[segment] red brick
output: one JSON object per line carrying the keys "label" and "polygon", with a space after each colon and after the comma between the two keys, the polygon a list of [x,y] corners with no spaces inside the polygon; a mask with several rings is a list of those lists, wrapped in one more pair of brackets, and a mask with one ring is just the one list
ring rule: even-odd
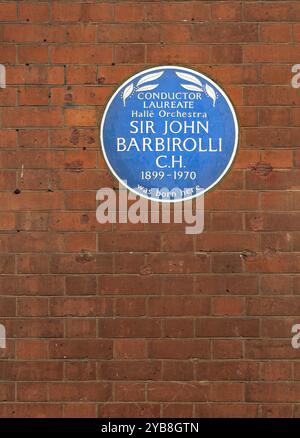
{"label": "red brick", "polygon": [[95,276],[81,276],[75,275],[73,276],[66,276],[66,291],[67,295],[95,295],[97,291],[97,280]]}
{"label": "red brick", "polygon": [[263,161],[269,163],[270,163],[273,168],[289,168],[293,167],[292,151],[286,150],[270,150],[266,151],[262,151],[262,155],[261,156]]}
{"label": "red brick", "polygon": [[202,318],[197,320],[196,325],[196,336],[201,337],[221,337],[219,338],[239,336],[246,337],[257,337],[259,334],[259,319],[239,318],[228,318],[224,319],[208,318]]}
{"label": "red brick", "polygon": [[111,385],[108,383],[99,383],[77,382],[76,384],[72,383],[51,383],[49,386],[49,396],[50,400],[55,401],[70,401],[74,400],[91,401],[107,401],[111,399]]}
{"label": "red brick", "polygon": [[94,64],[99,58],[105,64],[112,63],[112,47],[108,45],[91,45],[87,46],[73,45],[64,45],[62,46],[51,47],[50,54],[51,61],[56,64]]}
{"label": "red brick", "polygon": [[210,306],[210,302],[208,298],[194,297],[189,298],[183,297],[177,297],[158,297],[150,298],[148,305],[148,311],[150,316],[203,316],[209,314]]}
{"label": "red brick", "polygon": [[291,294],[293,286],[292,279],[292,278],[288,276],[276,275],[268,276],[270,275],[264,275],[261,277],[260,286],[261,292],[266,295],[287,294]]}
{"label": "red brick", "polygon": [[266,381],[289,380],[292,378],[292,364],[284,362],[275,362],[273,363],[262,363],[261,366],[261,379]]}
{"label": "red brick", "polygon": [[300,301],[299,297],[285,298],[287,297],[276,297],[270,298],[266,297],[261,299],[253,298],[249,298],[248,302],[248,306],[247,313],[252,316],[262,315],[275,316],[280,316],[285,315],[290,316],[295,315],[295,316],[299,313]]}
{"label": "red brick", "polygon": [[50,300],[50,304],[49,308],[51,316],[75,316],[77,317],[106,316],[110,313],[109,310],[109,303],[103,298],[90,298],[86,297],[82,298],[62,298],[58,297]]}
{"label": "red brick", "polygon": [[49,92],[47,89],[43,88],[32,88],[28,89],[19,89],[18,91],[19,101],[20,105],[47,105],[49,102],[49,95],[48,97]]}
{"label": "red brick", "polygon": [[233,231],[231,230],[242,231],[243,229],[243,216],[241,213],[231,212],[215,212],[217,213],[212,213],[211,218],[211,222],[210,226],[207,226],[207,229],[213,229],[217,231],[225,231],[223,230],[229,231],[227,230]]}
{"label": "red brick", "polygon": [[263,84],[287,85],[286,84],[288,80],[289,82],[291,78],[291,74],[289,70],[288,72],[286,68],[284,65],[275,65],[272,64],[268,65],[263,65],[261,68],[261,80]]}
{"label": "red brick", "polygon": [[2,377],[9,381],[13,381],[17,379],[21,381],[39,381],[58,380],[62,379],[63,371],[63,367],[61,363],[56,363],[49,361],[17,361],[19,362],[2,361],[1,366],[0,364]]}
{"label": "red brick", "polygon": [[[116,84],[123,80],[137,72],[139,70],[137,66],[131,65],[114,65],[110,66],[102,66],[99,68],[98,81],[99,83],[104,84]],[[129,49],[132,47],[130,46],[127,48]]]}
{"label": "red brick", "polygon": [[96,404],[86,403],[68,403],[64,405],[63,417],[66,418],[96,418],[97,405]]}
{"label": "red brick", "polygon": [[248,233],[218,232],[204,232],[197,237],[196,247],[198,251],[236,251],[241,252],[246,249],[254,251],[258,249],[258,236],[253,234]]}
{"label": "red brick", "polygon": [[258,45],[250,44],[244,47],[244,52],[245,62],[252,63],[258,62],[259,63],[265,63],[270,62],[277,63],[297,63],[297,53],[299,53],[299,45],[295,44],[286,46],[285,44],[280,45],[276,44],[262,44]]}
{"label": "red brick", "polygon": [[129,3],[128,2],[124,3],[120,2],[122,3],[116,3],[114,12],[115,16],[115,21],[119,23],[120,22],[140,22],[144,20],[145,10],[145,5],[137,2]]}
{"label": "red brick", "polygon": [[207,209],[214,210],[227,210],[229,205],[231,206],[231,210],[245,210],[243,209],[252,210],[250,209],[256,210],[258,207],[258,194],[255,192],[246,192],[224,191],[226,192],[221,191],[215,192],[210,193],[207,197],[205,201],[205,205]]}
{"label": "red brick", "polygon": [[263,402],[297,402],[299,399],[300,385],[295,383],[276,383],[253,383],[247,384],[246,389],[246,400],[250,402],[256,402],[254,401]]}
{"label": "red brick", "polygon": [[160,407],[158,403],[122,403],[106,403],[102,405],[100,403],[98,414],[100,418],[158,418],[160,411]]}
{"label": "red brick", "polygon": [[298,322],[296,317],[285,318],[287,317],[277,317],[275,318],[266,319],[262,323],[261,330],[262,336],[275,339],[278,338],[291,338],[291,327]]}
{"label": "red brick", "polygon": [[16,47],[10,45],[6,45],[2,44],[0,47],[1,51],[1,62],[5,64],[15,64],[16,62]]}
{"label": "red brick", "polygon": [[49,18],[49,9],[47,3],[39,3],[35,4],[29,3],[30,4],[22,3],[19,6],[19,16],[20,20],[33,23],[48,22]]}
{"label": "red brick", "polygon": [[149,319],[145,320],[132,318],[128,319],[117,318],[111,319],[107,318],[100,321],[99,330],[100,336],[105,338],[116,337],[125,338],[144,337],[148,338],[153,337],[159,337],[161,333],[160,321],[153,319]]}
{"label": "red brick", "polygon": [[58,418],[62,417],[62,405],[57,404],[43,403],[22,403],[12,404],[14,403],[5,404],[3,403],[0,407],[0,413],[1,417],[22,418],[30,417],[35,418]]}
{"label": "red brick", "polygon": [[39,45],[26,45],[22,46],[18,46],[18,54],[19,62],[23,64],[29,64],[27,63],[35,64],[39,64],[48,63],[48,46],[44,45],[43,46]]}
{"label": "red brick", "polygon": [[272,361],[275,359],[280,359],[284,360],[291,359],[298,359],[298,351],[292,348],[291,347],[290,340],[272,339],[260,339],[258,340],[248,340],[245,344],[245,357],[251,359],[260,359]]}
{"label": "red brick", "polygon": [[281,24],[261,24],[260,27],[260,38],[262,41],[269,42],[287,42],[291,41],[292,30],[291,25],[287,24],[279,23]]}
{"label": "red brick", "polygon": [[118,339],[114,341],[114,359],[141,359],[146,358],[146,344],[145,340],[141,339]]}
{"label": "red brick", "polygon": [[8,25],[3,25],[3,41],[13,43],[39,42],[40,43],[60,43],[65,41],[65,34],[64,29],[58,26],[37,25],[25,24],[27,25],[12,24]]}
{"label": "red brick", "polygon": [[209,405],[207,404],[196,404],[196,410],[195,415],[199,418],[255,418],[259,416],[259,405],[252,403],[253,404],[237,403],[230,403],[214,403]]}
{"label": "red brick", "polygon": [[14,172],[1,172],[0,175],[0,186],[1,190],[13,190],[16,186],[16,173]]}
{"label": "red brick", "polygon": [[120,42],[124,43],[128,42],[133,43],[141,43],[145,42],[149,43],[154,42],[160,42],[160,29],[158,25],[146,24],[134,23],[136,24],[102,24],[98,26],[98,41],[103,43],[112,42]]}
{"label": "red brick", "polygon": [[63,22],[77,22],[79,21],[84,23],[92,21],[94,22],[111,21],[113,12],[113,5],[108,2],[106,3],[96,4],[88,3],[90,4],[83,3],[85,2],[74,4],[62,3],[58,1],[54,1],[52,5],[52,17],[54,21]]}
{"label": "red brick", "polygon": [[29,318],[25,319],[19,318],[15,320],[10,320],[9,323],[11,326],[13,336],[17,338],[21,337],[38,338],[36,337],[55,338],[60,338],[63,334],[63,321],[57,319],[49,318],[37,318],[31,319]]}
{"label": "red brick", "polygon": [[7,88],[8,89],[3,89],[1,90],[0,101],[1,106],[5,107],[10,106],[15,106],[16,104],[16,91],[15,89]]}
{"label": "red brick", "polygon": [[244,401],[244,383],[229,383],[213,383],[211,386],[210,400],[214,401],[225,402],[229,401],[236,402],[240,401]]}
{"label": "red brick", "polygon": [[257,25],[253,24],[217,24],[219,25],[211,24],[196,24],[194,28],[194,41],[201,42],[201,43],[206,42],[228,43],[241,42],[252,42],[258,40],[258,29]]}
{"label": "red brick", "polygon": [[66,378],[67,380],[76,381],[76,380],[85,381],[96,380],[96,362],[94,361],[69,361],[65,364],[66,372]]}
{"label": "red brick", "polygon": [[158,278],[151,276],[151,278],[143,277],[136,275],[114,275],[101,276],[100,283],[100,290],[101,294],[118,295],[143,294],[150,294],[148,293],[156,294],[160,294],[160,282]]}
{"label": "red brick", "polygon": [[[264,418],[293,418],[293,412],[292,405],[284,404],[265,404],[265,403],[261,405],[261,416]],[[298,417],[297,410],[295,413],[295,417]]]}
{"label": "red brick", "polygon": [[160,250],[160,235],[157,233],[150,233],[144,232],[141,236],[141,233],[107,233],[102,235],[99,240],[99,245],[101,250],[106,252],[115,251],[134,251],[139,252],[150,251],[152,252]]}
{"label": "red brick", "polygon": [[242,255],[240,254],[221,254],[219,255],[214,255],[212,259],[212,268],[213,272],[220,273],[236,273],[243,272],[243,262]]}
{"label": "red brick", "polygon": [[11,255],[0,255],[0,270],[1,274],[10,274],[14,273],[15,269],[15,257]]}
{"label": "red brick", "polygon": [[182,403],[177,404],[175,403],[167,403],[163,404],[163,417],[168,418],[192,418],[193,409],[193,405],[191,402],[190,404],[186,403],[182,404]]}
{"label": "red brick", "polygon": [[100,362],[98,364],[98,374],[100,379],[109,380],[128,380],[132,381],[139,380],[161,380],[161,361],[148,361],[138,360],[130,361],[128,360],[124,361],[120,361]]}
{"label": "red brick", "polygon": [[181,21],[207,21],[209,18],[209,6],[203,3],[200,8],[196,1],[193,1],[188,3],[184,2],[171,1],[171,2],[159,4],[160,3],[150,3],[145,5],[146,15],[145,14],[146,20],[153,21],[174,21],[172,22]]}
{"label": "red brick", "polygon": [[68,87],[68,89],[58,88],[51,88],[51,100],[54,105],[62,105],[71,102],[72,104],[81,105],[105,104],[108,98],[112,93],[112,89],[109,87],[90,87],[86,88],[76,87]]}
{"label": "red brick", "polygon": [[243,56],[242,47],[238,45],[229,44],[225,46],[216,45],[212,46],[211,61],[212,63],[229,64],[238,64],[242,63]]}
{"label": "red brick", "polygon": [[4,2],[6,3],[2,3],[0,13],[0,20],[3,21],[13,21],[17,20],[17,3],[15,2]]}
{"label": "red brick", "polygon": [[119,382],[121,383],[116,383],[115,389],[116,397],[119,401],[132,402],[145,401],[145,386],[144,384],[136,383],[123,383]]}
{"label": "red brick", "polygon": [[178,380],[178,376],[180,376],[180,381],[189,381],[193,380],[193,364],[189,361],[165,361],[163,365],[163,380],[171,381],[175,381]]}
{"label": "red brick", "polygon": [[145,316],[146,312],[146,300],[142,297],[127,297],[125,298],[119,298],[115,300],[114,315],[117,316]]}
{"label": "red brick", "polygon": [[0,393],[0,400],[1,402],[10,401],[14,401],[15,399],[14,388],[14,384],[2,383],[1,382]]}
{"label": "red brick", "polygon": [[66,34],[66,41],[69,42],[92,42],[90,43],[96,42],[97,30],[97,26],[93,24],[82,24],[76,25],[78,24],[74,25],[69,25]]}
{"label": "red brick", "polygon": [[7,83],[20,85],[21,84],[31,85],[54,84],[60,85],[64,84],[64,66],[42,66],[28,65],[26,66],[19,66],[9,67],[7,70]]}
{"label": "red brick", "polygon": [[96,337],[96,321],[94,320],[82,319],[77,319],[73,318],[66,321],[66,337],[71,338],[91,338]]}
{"label": "red brick", "polygon": [[118,64],[125,64],[127,63],[140,64],[145,62],[145,53],[146,55],[145,46],[142,44],[131,44],[129,45],[117,45],[115,49],[115,59]]}
{"label": "red brick", "polygon": [[270,5],[268,1],[265,1],[258,4],[254,2],[250,2],[245,5],[245,16],[246,20],[253,21],[297,21],[300,15],[300,11],[299,6],[295,1],[278,2],[274,2]]}
{"label": "red brick", "polygon": [[49,345],[49,357],[55,359],[61,358],[78,359],[93,359],[108,359],[112,358],[112,341],[104,340],[94,340],[90,339],[88,340],[71,340],[55,341],[51,341]]}
{"label": "red brick", "polygon": [[[261,250],[263,251],[267,251],[271,249],[275,250],[276,251],[287,251],[291,250],[292,246],[292,241],[290,233],[278,232],[280,233],[263,233],[263,235],[261,241]],[[297,244],[294,240],[293,245]]]}
{"label": "red brick", "polygon": [[66,125],[71,126],[95,126],[97,123],[96,117],[96,113],[95,109],[89,108],[90,109],[82,108],[75,109],[71,108],[73,109],[66,109],[64,113],[65,113],[65,121]]}
{"label": "red brick", "polygon": [[233,297],[217,297],[212,300],[212,313],[213,315],[222,316],[236,316],[243,315],[245,312],[245,303],[243,298]]}
{"label": "red brick", "polygon": [[42,360],[47,358],[48,350],[48,346],[47,341],[43,340],[39,340],[31,339],[25,340],[16,340],[16,358],[19,360],[37,360],[41,359]]}
{"label": "red brick", "polygon": [[14,109],[8,108],[5,112],[2,119],[4,127],[30,127],[28,126],[37,127],[58,126],[62,124],[62,114],[60,109],[52,108],[36,108],[22,108]]}
{"label": "red brick", "polygon": [[19,383],[17,386],[17,399],[18,401],[27,402],[48,401],[48,384],[46,383]]}
{"label": "red brick", "polygon": [[1,129],[0,143],[0,147],[3,148],[13,148],[16,146],[16,142],[17,138],[16,131],[6,130]]}
{"label": "red brick", "polygon": [[150,383],[148,386],[148,400],[153,401],[172,401],[176,402],[199,401],[207,401],[209,397],[209,385],[205,383],[194,382],[182,383],[184,382],[176,383],[168,383],[164,382],[162,383]]}
{"label": "red brick", "polygon": [[162,41],[175,42],[184,43],[188,43],[192,41],[193,39],[193,28],[191,25],[183,24],[165,24],[161,26],[161,29]]}
{"label": "red brick", "polygon": [[210,48],[204,46],[198,45],[156,45],[155,44],[147,46],[147,62],[151,64],[168,63],[174,62],[179,64],[194,63],[199,63],[210,62],[211,56]]}
{"label": "red brick", "polygon": [[196,376],[198,380],[221,381],[227,380],[232,381],[243,381],[258,380],[260,375],[260,368],[259,364],[249,361],[216,361],[210,363],[208,367],[206,362],[198,362],[196,365]]}
{"label": "red brick", "polygon": [[163,332],[166,337],[177,338],[182,338],[193,337],[194,333],[194,321],[190,319],[186,318],[169,318],[164,321],[163,326]]}
{"label": "red brick", "polygon": [[25,298],[19,298],[17,303],[18,307],[18,315],[21,316],[31,316],[35,317],[46,316],[48,315],[48,299],[46,298],[35,298],[27,297]]}
{"label": "red brick", "polygon": [[69,233],[65,236],[64,240],[64,244],[66,252],[73,252],[88,251],[92,252],[96,251],[96,237],[94,234],[90,233],[80,233],[80,236],[76,233]]}
{"label": "red brick", "polygon": [[177,359],[185,359],[200,358],[204,359],[209,357],[210,353],[209,348],[209,342],[205,340],[176,340],[163,339],[157,340],[150,341],[148,346],[149,356],[150,358]]}
{"label": "red brick", "polygon": [[153,273],[167,273],[176,274],[184,273],[188,274],[190,273],[205,272],[209,272],[209,259],[206,255],[198,254],[185,255],[184,259],[181,254],[174,253],[176,254],[153,254],[149,256],[148,261],[149,265]]}
{"label": "red brick", "polygon": [[226,1],[228,2],[217,3],[213,3],[211,6],[212,18],[217,21],[239,21],[242,17],[242,3],[240,2]]}
{"label": "red brick", "polygon": [[223,359],[221,360],[230,359],[242,359],[243,357],[243,342],[239,340],[231,340],[227,339],[225,340],[214,340],[212,343],[212,355],[213,359]]}
{"label": "red brick", "polygon": [[96,83],[97,75],[97,68],[94,66],[68,66],[67,69],[67,83],[70,84],[94,84]]}
{"label": "red brick", "polygon": [[61,273],[72,273],[76,274],[81,273],[89,274],[98,273],[110,273],[112,270],[112,259],[111,255],[106,255],[102,254],[98,255],[93,255],[87,252],[83,252],[77,255],[62,255],[52,256],[50,262],[50,271],[52,274]]}

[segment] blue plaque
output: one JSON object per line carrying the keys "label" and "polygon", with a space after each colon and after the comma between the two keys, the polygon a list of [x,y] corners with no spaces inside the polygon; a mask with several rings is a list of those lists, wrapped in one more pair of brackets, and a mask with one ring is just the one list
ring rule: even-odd
{"label": "blue plaque", "polygon": [[107,104],[101,124],[101,141],[104,157],[111,171],[122,184],[135,193],[148,199],[165,202],[173,202],[191,199],[209,190],[217,184],[229,170],[236,153],[238,141],[238,126],[237,119],[233,106],[224,91],[215,83],[203,74],[187,68],[176,66],[160,66],[143,71],[133,76],[118,88]]}

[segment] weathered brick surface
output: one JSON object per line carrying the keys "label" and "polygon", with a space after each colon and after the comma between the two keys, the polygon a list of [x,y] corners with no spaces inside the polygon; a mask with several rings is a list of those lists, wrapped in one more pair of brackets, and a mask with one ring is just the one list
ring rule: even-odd
{"label": "weathered brick surface", "polygon": [[[300,91],[290,88],[291,65],[300,62],[300,1],[162,1],[158,0],[50,1],[0,1],[0,62],[7,67],[7,89],[0,89],[0,323],[5,324],[8,337],[7,350],[0,350],[0,417],[116,417],[121,416],[164,417],[300,417],[300,352],[290,347],[291,326],[300,321],[300,170],[299,140],[300,136]],[[241,130],[239,151],[232,170],[217,188],[206,196],[205,233],[195,236],[185,235],[182,226],[170,224],[158,225],[122,224],[100,226],[95,219],[95,191],[102,186],[117,186],[99,151],[99,125],[105,104],[117,85],[139,70],[162,63],[185,65],[210,75],[226,90],[236,107]]]}

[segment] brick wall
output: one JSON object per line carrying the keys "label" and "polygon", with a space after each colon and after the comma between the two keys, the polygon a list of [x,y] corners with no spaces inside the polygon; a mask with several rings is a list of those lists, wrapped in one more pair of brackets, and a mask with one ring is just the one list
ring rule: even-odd
{"label": "brick wall", "polygon": [[[291,348],[291,326],[300,320],[300,163],[300,92],[290,87],[291,65],[300,62],[300,1],[38,1],[1,1],[0,6],[1,36],[0,63],[7,65],[7,88],[0,90],[1,119],[0,144],[0,253],[0,321],[7,329],[8,341],[7,350],[0,350],[0,416],[64,417],[163,416],[252,416],[257,417],[300,416],[300,352]],[[235,104],[241,129],[239,151],[232,170],[206,198],[205,232],[199,236],[185,235],[182,225],[100,225],[95,221],[96,191],[102,186],[117,186],[101,156],[99,144],[99,124],[105,103],[117,86],[132,74],[150,66],[168,63],[186,65],[208,75],[222,86]]]}

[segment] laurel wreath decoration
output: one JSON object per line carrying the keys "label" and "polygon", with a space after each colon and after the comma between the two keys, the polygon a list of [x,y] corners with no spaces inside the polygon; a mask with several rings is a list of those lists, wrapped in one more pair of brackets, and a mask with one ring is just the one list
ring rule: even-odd
{"label": "laurel wreath decoration", "polygon": [[[192,75],[187,73],[177,72],[176,73],[176,74],[179,78],[191,83],[193,84],[186,84],[188,83],[181,84],[180,83],[181,87],[190,91],[194,91],[203,92],[203,85],[199,79]],[[213,106],[215,106],[216,101],[217,97],[215,92],[213,88],[210,85],[206,84],[205,87],[205,91],[209,97],[213,100]]]}
{"label": "laurel wreath decoration", "polygon": [[[162,72],[152,73],[142,77],[135,85],[132,83],[127,86],[124,90],[121,97],[122,97],[124,108],[126,105],[126,100],[135,92],[139,92],[148,91],[156,89],[160,85],[156,83],[154,84],[143,85],[157,80],[164,74],[164,71],[160,71]],[[204,88],[202,82],[196,77],[188,73],[179,72],[175,72],[178,77],[188,83],[181,83],[180,86],[185,89],[189,91],[206,92],[207,96],[211,98],[213,102],[213,106],[215,107],[217,96],[215,90],[211,86],[206,83]]]}
{"label": "laurel wreath decoration", "polygon": [[188,90],[191,91],[196,91],[203,92],[202,84],[200,80],[192,75],[187,73],[177,72],[176,73],[176,74],[179,78],[189,82],[191,82],[196,85],[186,84],[180,84],[183,88]]}
{"label": "laurel wreath decoration", "polygon": [[215,108],[215,105],[217,97],[215,92],[213,88],[207,84],[206,83],[205,88],[206,92],[209,97],[213,100],[213,105]]}
{"label": "laurel wreath decoration", "polygon": [[159,86],[159,84],[155,84],[143,85],[143,84],[154,81],[160,78],[164,73],[164,71],[161,72],[149,74],[143,77],[137,82],[136,86],[132,83],[125,88],[123,92],[122,96],[124,107],[126,106],[126,101],[129,96],[135,91],[136,92],[148,91],[153,90]]}

